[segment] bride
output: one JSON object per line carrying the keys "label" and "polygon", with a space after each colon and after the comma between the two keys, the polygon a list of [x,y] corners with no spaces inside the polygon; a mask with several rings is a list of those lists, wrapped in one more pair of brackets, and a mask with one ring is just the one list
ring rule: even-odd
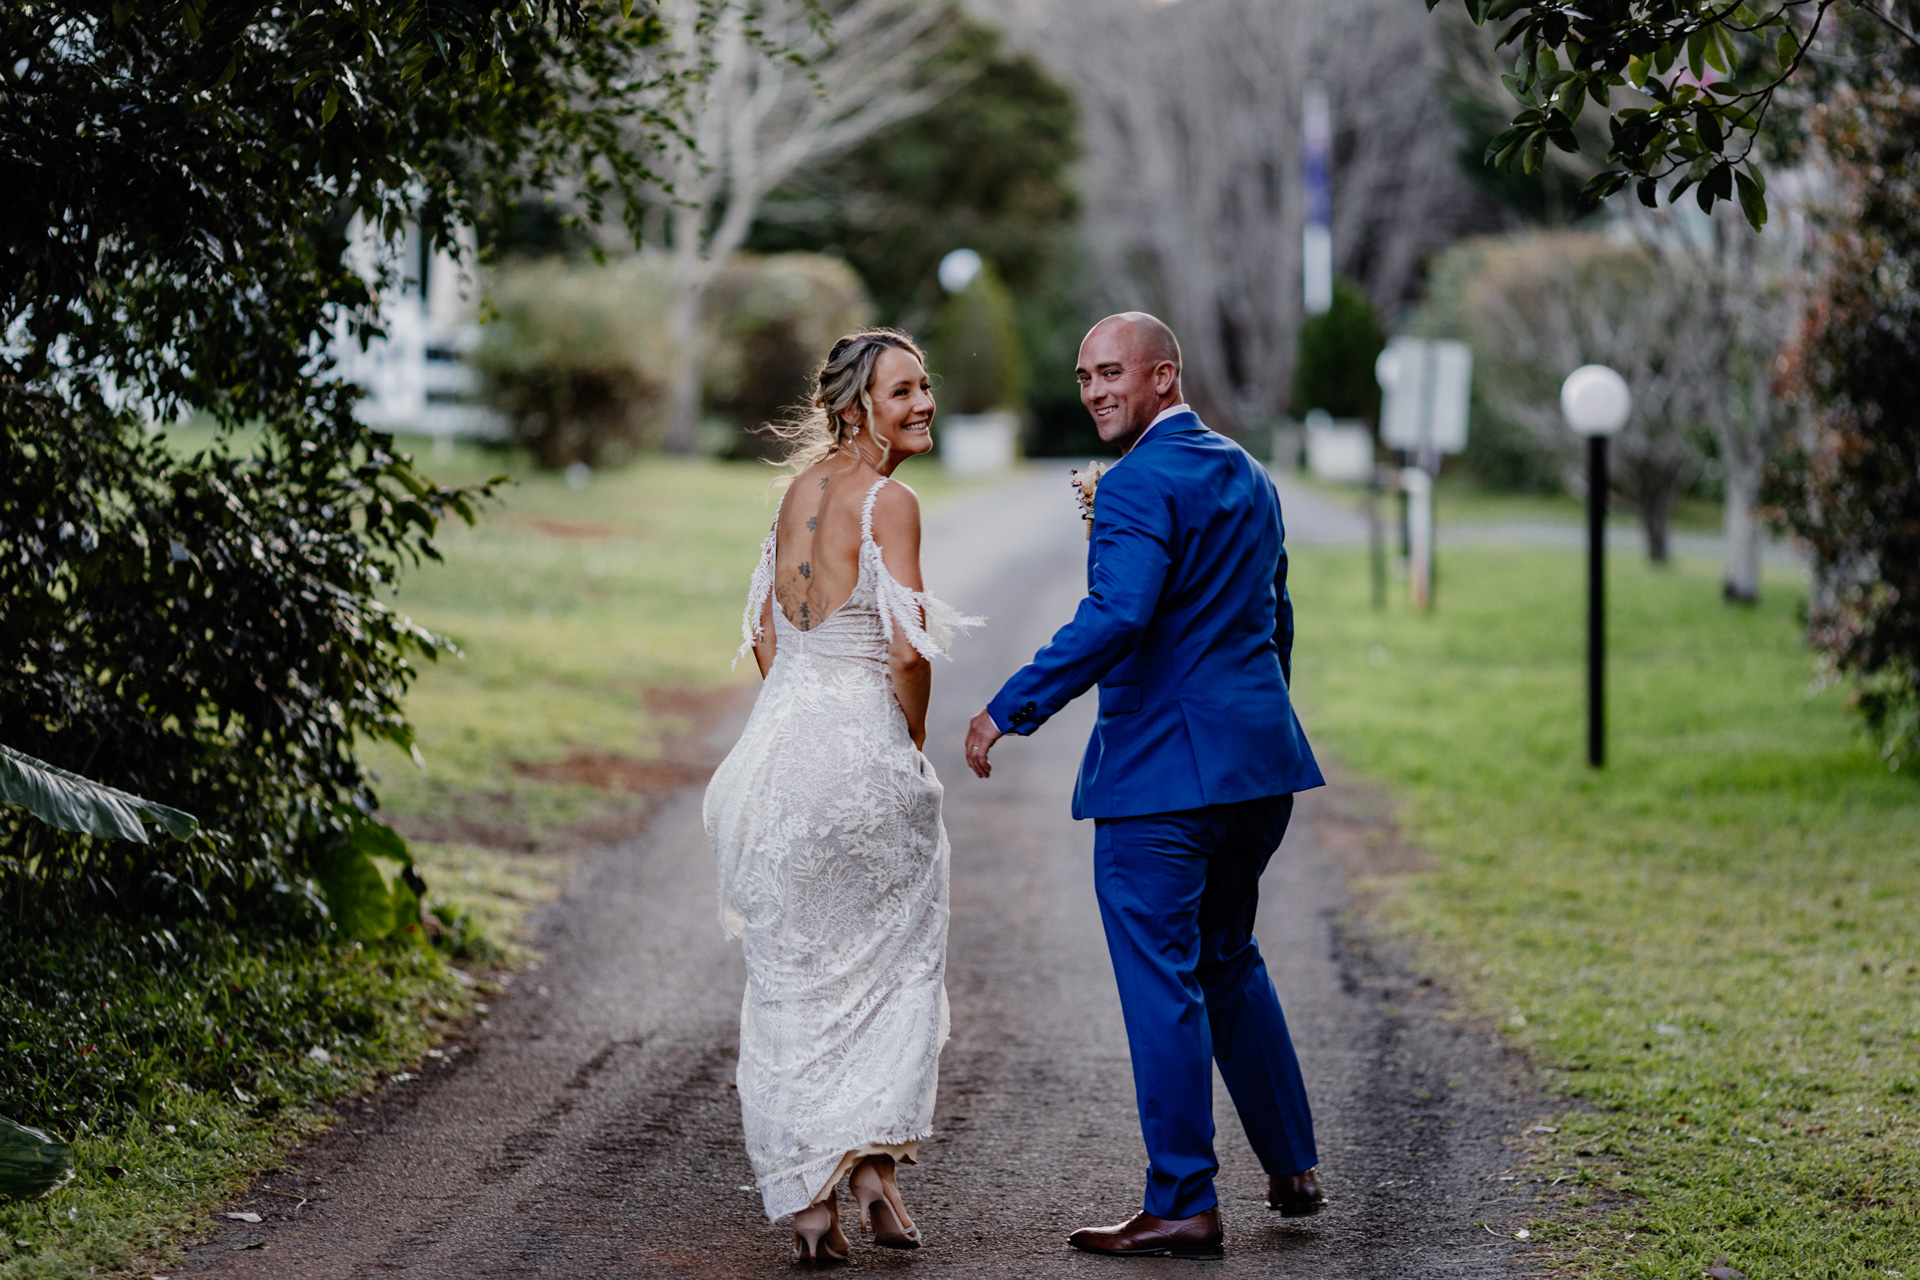
{"label": "bride", "polygon": [[849,1246],[839,1222],[837,1183],[845,1175],[876,1245],[913,1250],[922,1242],[897,1189],[896,1166],[915,1163],[919,1142],[931,1133],[939,1053],[949,1031],[944,975],[950,853],[941,817],[943,789],[920,748],[924,743],[932,657],[945,655],[954,627],[974,624],[920,591],[918,499],[889,476],[905,459],[929,451],[935,406],[920,349],[902,333],[877,328],[841,338],[820,368],[808,410],[775,431],[793,445],[787,460],[794,470],[752,580],[742,631],[765,680],[743,735],[711,779],[704,820],[718,857],[722,924],[743,942],[748,971],[737,1076],[746,1142],[769,1220],[794,1214],[796,1261],[845,1262]]}

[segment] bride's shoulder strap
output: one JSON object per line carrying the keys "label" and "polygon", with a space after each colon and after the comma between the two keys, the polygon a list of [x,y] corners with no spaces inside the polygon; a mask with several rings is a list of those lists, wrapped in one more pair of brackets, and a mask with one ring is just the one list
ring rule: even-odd
{"label": "bride's shoulder strap", "polygon": [[861,522],[861,534],[863,544],[871,544],[873,540],[872,530],[873,514],[879,493],[890,481],[890,477],[881,477],[869,488],[864,501]]}
{"label": "bride's shoulder strap", "polygon": [[877,496],[890,479],[883,477],[868,490],[862,514],[862,554],[867,558],[885,638],[890,642],[896,625],[914,649],[926,658],[947,657],[956,631],[983,624],[985,618],[967,616],[922,591],[911,590],[898,582],[887,569],[881,549],[872,537],[872,518]]}
{"label": "bride's shoulder strap", "polygon": [[[762,545],[761,556],[751,578],[748,598],[742,622],[743,641],[733,660],[732,666],[737,667],[738,663],[754,646],[764,633],[760,618],[773,587],[780,508],[778,506],[773,521]],[[784,505],[784,493],[780,506]]]}

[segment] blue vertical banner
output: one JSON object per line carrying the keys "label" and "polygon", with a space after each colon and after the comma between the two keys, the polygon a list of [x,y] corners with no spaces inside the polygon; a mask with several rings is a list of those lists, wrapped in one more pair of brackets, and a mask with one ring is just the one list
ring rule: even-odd
{"label": "blue vertical banner", "polygon": [[1308,315],[1319,315],[1330,309],[1332,298],[1331,187],[1331,137],[1330,108],[1324,86],[1309,83],[1304,94],[1301,139],[1301,157],[1305,212],[1303,239],[1303,300]]}

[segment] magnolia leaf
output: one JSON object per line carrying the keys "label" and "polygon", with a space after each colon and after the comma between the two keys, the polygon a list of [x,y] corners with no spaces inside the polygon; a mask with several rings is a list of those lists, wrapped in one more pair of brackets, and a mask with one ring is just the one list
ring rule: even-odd
{"label": "magnolia leaf", "polygon": [[364,851],[352,844],[343,841],[321,859],[316,875],[332,919],[343,934],[357,941],[373,941],[386,937],[395,927],[392,897],[386,881],[373,861]]}
{"label": "magnolia leaf", "polygon": [[42,1131],[17,1124],[0,1116],[0,1201],[29,1199],[48,1194],[66,1184],[75,1175],[72,1146]]}
{"label": "magnolia leaf", "polygon": [[0,803],[23,809],[51,827],[103,838],[117,838],[143,844],[150,843],[144,823],[157,823],[176,839],[187,840],[199,826],[197,819],[186,813],[101,784],[0,745]]}
{"label": "magnolia leaf", "polygon": [[1735,179],[1739,201],[1743,212],[1751,226],[1757,231],[1763,229],[1768,219],[1768,209],[1763,191],[1746,172],[1736,172]]}
{"label": "magnolia leaf", "polygon": [[[347,832],[318,863],[315,874],[332,919],[343,934],[357,941],[375,941],[397,936],[414,942],[425,938],[419,924],[426,884],[414,867],[412,855],[403,837],[390,827],[366,818],[356,818]],[[391,882],[374,859],[400,863],[400,872]]]}

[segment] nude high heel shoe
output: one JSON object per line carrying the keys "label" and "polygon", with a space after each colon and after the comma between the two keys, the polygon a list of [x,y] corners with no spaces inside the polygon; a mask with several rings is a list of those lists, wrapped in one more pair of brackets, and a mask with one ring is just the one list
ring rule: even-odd
{"label": "nude high heel shoe", "polygon": [[806,1265],[809,1269],[842,1264],[848,1262],[847,1242],[838,1222],[837,1191],[831,1194],[828,1201],[811,1206],[794,1216],[794,1265]]}
{"label": "nude high heel shoe", "polygon": [[849,1180],[850,1186],[860,1206],[863,1227],[871,1233],[876,1246],[906,1250],[918,1249],[924,1242],[917,1226],[906,1226],[907,1216],[896,1187],[881,1174],[877,1159],[869,1159],[857,1166]]}

